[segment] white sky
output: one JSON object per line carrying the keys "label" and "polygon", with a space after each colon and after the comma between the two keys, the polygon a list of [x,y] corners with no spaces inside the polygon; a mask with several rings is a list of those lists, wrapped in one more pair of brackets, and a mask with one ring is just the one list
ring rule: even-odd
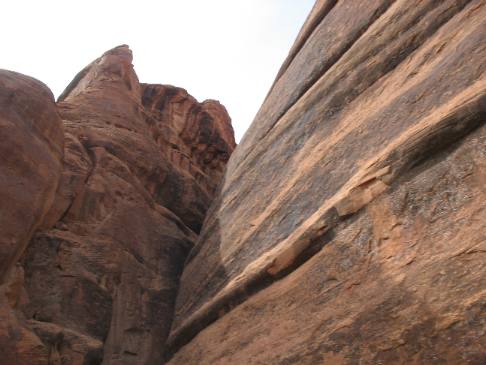
{"label": "white sky", "polygon": [[294,40],[315,0],[140,0],[136,1],[112,0],[59,0],[5,0],[0,3],[0,33],[2,37],[0,67],[32,76],[46,83],[57,97],[72,79],[83,67],[109,49],[121,44],[128,44],[134,53],[134,66],[141,82],[168,84],[183,87],[200,101],[210,98],[220,100],[227,108],[232,118],[237,140],[241,138],[258,110]]}

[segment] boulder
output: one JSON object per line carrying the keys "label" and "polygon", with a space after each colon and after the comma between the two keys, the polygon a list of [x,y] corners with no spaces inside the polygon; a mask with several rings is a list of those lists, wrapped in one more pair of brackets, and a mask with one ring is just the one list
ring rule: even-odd
{"label": "boulder", "polygon": [[19,314],[19,308],[25,303],[26,295],[23,285],[24,273],[18,262],[35,231],[42,225],[53,202],[61,174],[64,141],[62,123],[52,94],[46,86],[37,80],[15,72],[0,70],[0,251],[0,347],[2,355],[2,362],[6,364],[46,364],[49,357],[48,350],[37,336],[29,329],[23,316]]}

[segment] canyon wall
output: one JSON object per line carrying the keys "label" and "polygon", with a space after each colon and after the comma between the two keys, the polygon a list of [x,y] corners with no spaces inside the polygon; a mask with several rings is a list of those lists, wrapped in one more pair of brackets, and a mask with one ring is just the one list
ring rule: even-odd
{"label": "canyon wall", "polygon": [[319,0],[310,14],[258,114],[229,161],[221,189],[209,211],[199,237],[185,264],[166,352],[171,364],[486,364],[486,242],[484,234],[486,190],[486,62],[486,2],[482,0],[369,0]]}
{"label": "canyon wall", "polygon": [[35,79],[9,71],[0,71],[0,340],[1,363],[16,365],[261,364],[324,364],[328,365],[383,364],[459,364],[482,365],[486,363],[486,124],[486,2],[482,0],[317,0],[253,123],[236,150],[230,118],[223,105],[213,100],[199,102],[181,88],[140,83],[132,65],[132,54],[127,46],[114,47],[78,73],[56,102],[48,87]]}
{"label": "canyon wall", "polygon": [[26,76],[6,71],[0,72],[0,136],[2,140],[0,164],[1,224],[0,346],[4,364],[158,364],[162,362],[162,350],[170,328],[179,278],[184,261],[196,238],[235,144],[230,118],[222,105],[212,100],[199,103],[183,89],[165,85],[140,84],[133,68],[131,52],[126,45],[107,52],[80,72],[55,103],[52,95],[45,85]]}

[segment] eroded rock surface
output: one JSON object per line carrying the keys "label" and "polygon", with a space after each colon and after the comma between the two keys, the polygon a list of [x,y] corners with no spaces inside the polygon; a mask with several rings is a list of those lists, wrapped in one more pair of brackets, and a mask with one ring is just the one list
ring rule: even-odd
{"label": "eroded rock surface", "polygon": [[61,172],[61,162],[64,142],[62,124],[52,94],[48,88],[38,81],[24,75],[2,70],[0,74],[0,165],[0,198],[2,203],[0,209],[0,283],[4,282],[9,269],[17,262],[36,228],[41,224],[53,200]]}
{"label": "eroded rock surface", "polygon": [[[170,328],[179,278],[185,258],[193,244],[235,144],[230,119],[224,107],[215,101],[198,102],[183,90],[169,86],[140,84],[133,69],[131,52],[127,46],[120,46],[107,52],[80,72],[55,104],[50,93],[44,90],[34,91],[28,96],[32,99],[44,97],[42,109],[25,98],[25,106],[10,104],[14,118],[11,128],[16,134],[9,135],[16,146],[2,145],[2,157],[18,150],[19,155],[2,161],[2,171],[18,185],[19,194],[12,196],[11,206],[19,210],[14,217],[36,215],[31,220],[17,223],[21,234],[39,229],[26,248],[29,237],[22,237],[25,243],[10,261],[17,262],[8,283],[9,293],[18,292],[8,308],[1,302],[7,322],[2,321],[0,340],[2,349],[12,354],[9,364],[158,364],[162,362],[162,350]],[[31,80],[15,74],[11,82],[22,91],[25,87],[20,83]],[[5,97],[20,98],[21,92],[1,86]],[[12,173],[8,170],[17,160],[29,166],[30,170],[22,166]],[[35,187],[20,179],[18,175],[39,182]],[[2,229],[16,229],[15,224],[5,227],[2,219]],[[5,188],[1,193],[14,193]],[[23,115],[25,109],[31,114]]]}
{"label": "eroded rock surface", "polygon": [[199,233],[203,219],[215,193],[217,187],[222,178],[225,167],[230,155],[235,147],[234,132],[226,109],[218,101],[210,100],[199,103],[183,89],[167,85],[154,85],[142,84],[142,102],[145,109],[150,116],[150,121],[153,125],[155,137],[159,142],[160,149],[165,159],[172,162],[173,168],[165,170],[163,182],[153,188],[156,195],[163,204],[179,216],[190,228]]}
{"label": "eroded rock surface", "polygon": [[55,105],[54,97],[48,88],[40,82],[24,75],[0,69],[0,253],[0,344],[1,362],[7,364],[47,364],[48,351],[37,336],[26,325],[25,320],[17,315],[26,298],[23,282],[24,272],[18,262],[36,229],[41,225],[54,199],[61,174],[64,138],[61,119]]}
{"label": "eroded rock surface", "polygon": [[0,71],[0,198],[0,349],[7,364],[212,364],[469,364],[486,364],[486,243],[484,228],[486,217],[486,2],[482,0],[339,0],[318,0],[297,38],[253,124],[225,167],[235,145],[230,120],[224,107],[215,101],[198,102],[184,90],[173,86],[140,84],[133,69],[131,53],[126,45],[110,50],[80,72],[55,104],[49,89],[35,80],[12,72]]}
{"label": "eroded rock surface", "polygon": [[169,343],[170,364],[380,364],[481,364],[486,362],[485,334],[486,277],[484,225],[485,217],[485,179],[486,63],[486,2],[481,0],[461,1],[342,1],[318,1],[302,30],[261,109],[230,160],[221,191],[210,209],[196,247],[192,250],[183,273]]}

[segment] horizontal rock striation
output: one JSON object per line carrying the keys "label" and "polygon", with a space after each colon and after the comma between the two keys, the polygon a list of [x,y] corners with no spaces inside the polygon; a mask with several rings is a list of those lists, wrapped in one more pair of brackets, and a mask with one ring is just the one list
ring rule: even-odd
{"label": "horizontal rock striation", "polygon": [[[6,157],[12,150],[19,155],[2,161],[2,171],[15,182],[16,191],[0,186],[1,194],[9,193],[15,220],[8,226],[1,222],[1,234],[12,242],[11,236],[16,233],[17,247],[2,246],[11,256],[1,256],[13,269],[5,290],[9,304],[2,303],[1,315],[7,315],[0,328],[0,347],[12,355],[6,359],[9,364],[154,364],[162,362],[162,350],[170,329],[179,278],[186,257],[193,244],[235,144],[230,119],[224,107],[216,101],[198,102],[183,90],[170,86],[140,84],[133,69],[131,52],[127,46],[120,46],[105,53],[78,74],[55,104],[51,94],[45,87],[23,76],[10,73],[0,75],[14,86],[2,85],[1,95],[24,104],[12,104],[0,113],[11,126],[1,132],[2,138],[11,138],[13,145],[4,145]],[[2,216],[8,216],[8,206],[2,205]],[[30,90],[22,84],[28,82],[38,89]],[[33,179],[35,187],[21,179]],[[37,227],[37,233],[28,241]]]}
{"label": "horizontal rock striation", "polygon": [[486,361],[484,324],[486,268],[484,261],[485,178],[484,153],[486,110],[486,48],[483,41],[486,28],[486,5],[485,1],[344,1],[317,1],[256,118],[230,160],[221,189],[210,210],[195,247],[191,251],[182,276],[168,347],[171,364],[353,364],[402,363],[432,364],[481,363]]}
{"label": "horizontal rock striation", "polygon": [[30,77],[0,70],[0,350],[3,363],[16,365],[87,364],[331,364],[486,364],[486,271],[484,225],[486,218],[486,1],[482,0],[317,0],[253,123],[236,150],[231,122],[225,107],[213,99],[200,103],[181,88],[140,83],[132,65],[132,53],[126,45],[114,48],[89,64],[76,76],[56,102],[46,86]]}
{"label": "horizontal rock striation", "polygon": [[142,103],[149,116],[149,123],[153,124],[154,136],[159,142],[160,150],[166,159],[171,162],[177,169],[172,168],[165,172],[166,176],[163,185],[157,188],[156,194],[163,204],[177,214],[190,228],[199,233],[203,219],[215,193],[217,187],[222,178],[225,167],[231,153],[235,147],[234,133],[231,125],[231,121],[224,106],[213,100],[209,100],[199,103],[183,89],[167,85],[154,85],[142,84]]}

